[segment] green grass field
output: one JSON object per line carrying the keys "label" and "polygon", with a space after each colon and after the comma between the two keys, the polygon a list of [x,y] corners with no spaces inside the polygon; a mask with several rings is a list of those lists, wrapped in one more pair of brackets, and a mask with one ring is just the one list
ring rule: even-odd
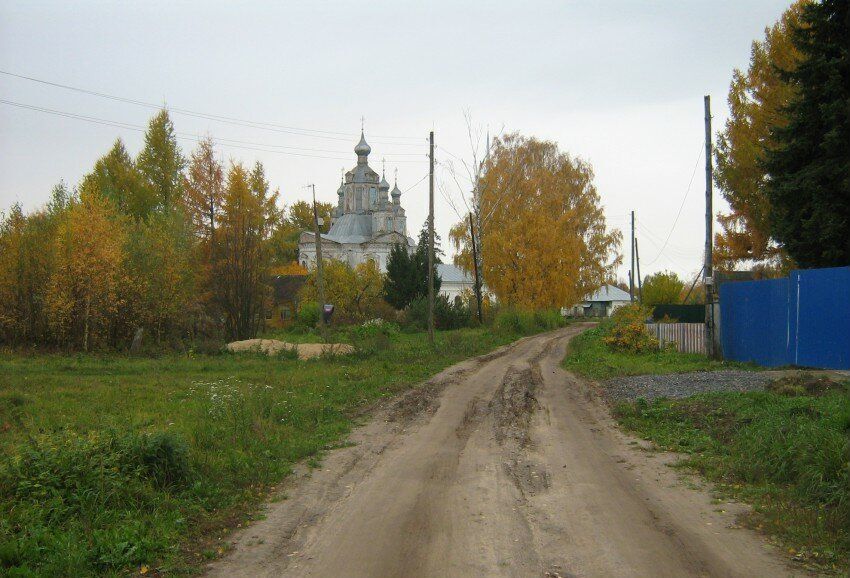
{"label": "green grass field", "polygon": [[123,575],[143,568],[177,574],[191,573],[203,560],[220,555],[219,540],[233,526],[245,522],[252,509],[289,472],[293,463],[337,444],[351,427],[357,410],[382,397],[392,395],[451,364],[516,339],[520,335],[479,329],[438,332],[436,352],[428,348],[425,333],[398,334],[365,346],[366,354],[301,362],[287,357],[271,358],[252,354],[168,355],[152,358],[135,358],[119,355],[5,355],[0,362],[0,576],[58,576]]}
{"label": "green grass field", "polygon": [[[655,443],[659,448],[687,454],[680,466],[697,472],[713,482],[719,495],[737,498],[754,505],[754,512],[742,522],[770,536],[801,564],[841,572],[850,570],[850,384],[814,380],[804,376],[801,383],[789,382],[762,392],[741,393],[731,392],[696,395],[686,399],[627,402],[618,404],[613,414],[624,428]],[[637,354],[612,351],[602,341],[608,326],[601,325],[576,337],[564,362],[566,369],[597,380],[626,375],[673,373],[733,368],[758,369],[751,365],[711,361],[703,356],[664,351]]]}
{"label": "green grass field", "polygon": [[681,400],[658,400],[652,403],[641,402],[617,406],[616,415],[623,426],[665,449],[689,454],[681,465],[697,471],[714,482],[719,492],[753,504],[754,512],[744,523],[773,537],[799,562],[830,568],[847,570],[850,565],[850,386],[846,384],[831,391],[801,395],[771,392],[704,394]]}
{"label": "green grass field", "polygon": [[606,330],[605,323],[582,333],[571,341],[570,351],[564,362],[564,367],[583,376],[598,380],[621,376],[649,374],[680,373],[694,371],[709,371],[721,369],[757,369],[754,365],[711,360],[705,356],[668,350],[637,354],[611,351],[601,340]]}

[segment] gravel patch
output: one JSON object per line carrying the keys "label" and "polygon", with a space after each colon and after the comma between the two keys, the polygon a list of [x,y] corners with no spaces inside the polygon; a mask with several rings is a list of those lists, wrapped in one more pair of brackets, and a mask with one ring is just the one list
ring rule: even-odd
{"label": "gravel patch", "polygon": [[763,390],[766,384],[777,377],[771,372],[759,372],[732,370],[723,370],[710,372],[695,372],[675,374],[634,376],[614,378],[602,383],[606,395],[614,401],[643,399],[650,400],[664,397],[669,398],[682,398],[701,393],[727,391],[745,392]]}

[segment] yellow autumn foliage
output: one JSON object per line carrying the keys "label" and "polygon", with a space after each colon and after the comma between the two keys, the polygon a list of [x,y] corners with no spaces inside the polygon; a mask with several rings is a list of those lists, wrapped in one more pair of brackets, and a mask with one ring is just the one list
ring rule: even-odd
{"label": "yellow autumn foliage", "polygon": [[715,258],[717,267],[731,269],[741,261],[765,262],[770,268],[780,266],[788,259],[769,238],[769,202],[764,191],[766,176],[762,163],[763,151],[772,145],[771,129],[786,125],[783,109],[793,97],[793,88],[782,79],[781,71],[794,70],[802,58],[791,42],[791,30],[799,23],[802,8],[810,0],[797,0],[785,12],[777,23],[765,29],[764,39],[752,42],[750,62],[746,72],[735,68],[727,97],[730,113],[723,130],[718,133],[715,153],[715,179],[721,193],[731,207],[729,212],[718,216],[722,231],[715,235]]}
{"label": "yellow autumn foliage", "polygon": [[86,351],[106,340],[110,329],[110,322],[121,305],[121,296],[118,290],[122,282],[122,263],[126,224],[110,203],[96,191],[84,187],[78,201],[72,204],[59,225],[56,242],[55,268],[47,295],[48,319],[60,344],[79,346]]}
{"label": "yellow autumn foliage", "polygon": [[[619,231],[608,229],[593,178],[593,170],[589,163],[560,151],[555,143],[521,136],[515,133],[497,139],[480,183],[480,239],[483,282],[499,301],[527,309],[555,308],[572,305],[613,276],[621,258],[618,252],[622,237]],[[457,249],[456,264],[468,270],[473,270],[468,219],[454,226],[449,236]]]}

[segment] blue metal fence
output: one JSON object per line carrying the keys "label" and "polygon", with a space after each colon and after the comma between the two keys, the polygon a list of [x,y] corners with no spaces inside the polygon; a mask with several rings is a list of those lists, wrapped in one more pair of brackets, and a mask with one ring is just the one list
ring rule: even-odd
{"label": "blue metal fence", "polygon": [[794,271],[788,278],[782,279],[727,283],[720,286],[721,342],[725,360],[750,361],[767,366],[793,365],[837,369],[850,369],[850,267]]}

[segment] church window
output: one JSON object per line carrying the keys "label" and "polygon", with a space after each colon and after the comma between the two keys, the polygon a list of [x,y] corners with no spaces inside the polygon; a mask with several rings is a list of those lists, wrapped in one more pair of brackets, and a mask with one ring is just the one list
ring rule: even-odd
{"label": "church window", "polygon": [[386,221],[386,230],[388,231],[392,231],[393,229],[393,223],[392,218],[387,218]]}
{"label": "church window", "polygon": [[370,187],[369,193],[370,195],[370,202],[372,205],[376,204],[377,200],[377,191],[375,187]]}

